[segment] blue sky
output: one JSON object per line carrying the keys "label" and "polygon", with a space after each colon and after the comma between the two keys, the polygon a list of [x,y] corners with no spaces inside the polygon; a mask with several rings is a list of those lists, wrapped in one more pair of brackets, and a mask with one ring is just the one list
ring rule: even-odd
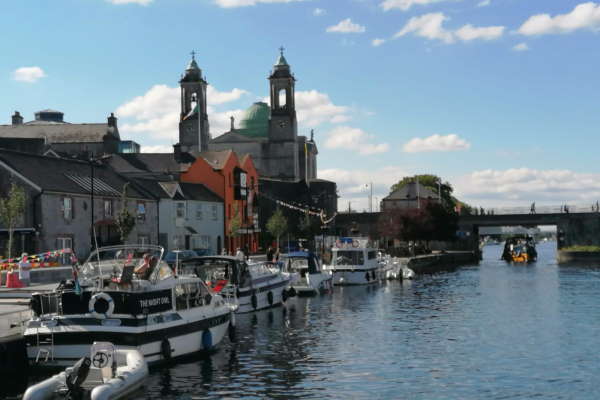
{"label": "blue sky", "polygon": [[562,0],[166,0],[25,0],[3,3],[0,30],[3,55],[0,65],[0,109],[4,110],[4,123],[9,123],[12,111],[19,110],[29,121],[37,109],[52,108],[62,110],[69,122],[102,122],[111,111],[117,114],[122,137],[136,140],[148,150],[164,150],[177,140],[177,81],[195,49],[198,62],[211,85],[209,97],[212,136],[227,131],[229,114],[239,117],[244,109],[268,94],[267,76],[282,44],[295,76],[300,134],[308,135],[312,127],[319,147],[319,176],[339,182],[341,208],[366,208],[367,184],[373,181],[375,198],[386,196],[390,185],[406,174],[436,173],[454,185],[458,196],[472,204],[485,207],[554,204],[590,205],[600,198],[599,127],[600,2]]}

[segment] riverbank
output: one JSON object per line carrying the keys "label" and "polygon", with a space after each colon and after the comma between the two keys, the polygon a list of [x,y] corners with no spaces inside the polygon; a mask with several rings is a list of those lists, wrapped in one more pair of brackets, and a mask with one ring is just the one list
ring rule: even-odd
{"label": "riverbank", "polygon": [[432,274],[446,271],[453,270],[462,265],[475,264],[479,262],[479,255],[474,252],[462,251],[454,251],[450,252],[442,252],[411,257],[407,258],[404,264],[418,275],[425,274]]}
{"label": "riverbank", "polygon": [[600,264],[600,251],[584,251],[562,250],[558,250],[557,257],[558,263],[564,264],[565,263],[581,263]]}

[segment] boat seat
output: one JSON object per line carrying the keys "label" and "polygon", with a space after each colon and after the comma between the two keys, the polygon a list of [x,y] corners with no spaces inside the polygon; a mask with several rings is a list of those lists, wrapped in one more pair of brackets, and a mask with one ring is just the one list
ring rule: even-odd
{"label": "boat seat", "polygon": [[135,267],[134,265],[127,265],[125,266],[124,266],[120,276],[117,278],[113,278],[112,281],[113,283],[122,284],[131,284]]}

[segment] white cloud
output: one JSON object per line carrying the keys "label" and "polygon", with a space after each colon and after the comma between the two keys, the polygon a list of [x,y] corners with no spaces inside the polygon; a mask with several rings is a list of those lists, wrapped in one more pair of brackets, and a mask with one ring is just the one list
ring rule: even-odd
{"label": "white cloud", "polygon": [[477,27],[467,24],[454,31],[445,29],[442,24],[450,18],[441,13],[430,13],[417,17],[413,17],[407,22],[403,28],[394,35],[395,39],[406,35],[412,33],[417,36],[424,37],[430,40],[439,40],[448,44],[456,42],[456,40],[466,41],[470,41],[478,39],[485,40],[491,40],[499,38],[503,35],[505,27],[501,26]]}
{"label": "white cloud", "polygon": [[455,34],[460,40],[465,41],[469,41],[478,39],[485,40],[493,40],[498,38],[502,36],[504,31],[505,27],[501,26],[477,27],[467,24],[460,28],[461,29],[456,30]]}
{"label": "white cloud", "polygon": [[480,1],[477,5],[477,7],[485,7],[491,5],[491,0],[484,0]]}
{"label": "white cloud", "polygon": [[233,8],[250,6],[254,6],[258,4],[285,3],[288,3],[302,1],[306,0],[214,0],[215,4],[223,8]]}
{"label": "white cloud", "polygon": [[326,29],[326,32],[333,33],[362,33],[366,31],[366,28],[363,26],[352,22],[350,17],[339,22],[338,24],[331,26]]}
{"label": "white cloud", "polygon": [[335,181],[340,195],[338,202],[338,208],[341,210],[347,210],[349,201],[353,210],[363,211],[368,209],[368,197],[370,193],[369,183],[373,183],[373,210],[378,210],[378,204],[383,197],[387,196],[392,185],[396,183],[404,177],[414,175],[414,173],[410,173],[398,166],[389,166],[379,169],[356,169],[336,168],[319,170],[318,173],[319,178]]}
{"label": "white cloud", "polygon": [[385,43],[385,39],[377,38],[376,38],[371,41],[372,46],[376,47],[380,46]]}
{"label": "white cloud", "polygon": [[523,42],[516,45],[512,48],[515,51],[520,51],[518,52],[527,51],[530,49],[527,43]]}
{"label": "white cloud", "polygon": [[[163,85],[155,85],[143,95],[136,97],[117,108],[117,115],[121,118],[125,118],[125,122],[121,124],[120,131],[125,134],[133,135],[145,140],[149,138],[161,140],[169,140],[174,143],[178,141],[178,126],[180,115],[180,88]],[[215,107],[230,102],[237,100],[249,92],[236,88],[230,91],[222,92],[209,85],[207,89],[207,108],[211,133],[220,134],[229,130],[230,123],[229,116],[233,115],[238,120],[243,110],[235,110],[219,112],[215,111]]]}
{"label": "white cloud", "polygon": [[539,14],[531,17],[517,30],[520,34],[528,36],[550,34],[564,34],[572,32],[576,30],[587,29],[594,31],[600,30],[600,5],[593,2],[587,2],[578,5],[568,14],[557,15],[553,17],[548,14]]}
{"label": "white cloud", "polygon": [[385,0],[379,5],[384,11],[388,11],[394,9],[399,9],[403,11],[409,10],[413,5],[426,5],[443,1],[445,0]]}
{"label": "white cloud", "polygon": [[[313,128],[324,123],[330,123],[334,124],[346,122],[351,119],[351,107],[335,105],[331,100],[327,94],[314,90],[300,91],[295,92],[295,102],[299,124],[307,128]],[[263,101],[269,104],[270,98],[264,98]]]}
{"label": "white cloud", "polygon": [[403,146],[403,151],[408,153],[427,152],[444,152],[466,150],[470,148],[470,143],[455,134],[451,134],[444,136],[436,134],[425,138],[413,138]]}
{"label": "white cloud", "polygon": [[360,129],[346,126],[338,126],[328,133],[324,144],[325,148],[334,149],[342,149],[354,151],[363,155],[369,155],[387,152],[389,150],[389,146],[387,143],[377,144],[370,143],[375,139],[375,136]]}
{"label": "white cloud", "polygon": [[173,147],[168,145],[154,145],[152,146],[142,146],[141,148],[141,152],[144,153],[169,153],[173,152]]}
{"label": "white cloud", "polygon": [[457,178],[453,183],[457,197],[472,204],[480,204],[488,206],[528,206],[534,201],[539,204],[558,205],[567,203],[578,204],[589,207],[600,198],[600,174],[580,173],[568,170],[541,170],[525,168],[515,168],[504,170],[482,170]]}
{"label": "white cloud", "polygon": [[109,2],[116,5],[127,4],[132,4],[147,5],[153,2],[153,0],[106,0]]}
{"label": "white cloud", "polygon": [[35,66],[31,67],[23,67],[16,69],[13,73],[13,79],[17,81],[25,82],[29,83],[33,83],[46,76],[45,72],[39,67]]}
{"label": "white cloud", "polygon": [[326,10],[321,8],[315,8],[313,11],[313,15],[316,16],[322,16],[326,14]]}

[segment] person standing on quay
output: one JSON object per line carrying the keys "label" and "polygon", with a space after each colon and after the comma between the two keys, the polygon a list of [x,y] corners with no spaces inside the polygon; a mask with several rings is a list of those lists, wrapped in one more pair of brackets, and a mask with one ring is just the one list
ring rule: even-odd
{"label": "person standing on quay", "polygon": [[245,256],[242,250],[238,247],[235,255],[236,259],[241,260],[239,261],[243,261],[245,260]]}
{"label": "person standing on quay", "polygon": [[28,254],[26,253],[22,253],[21,258],[21,259],[18,265],[19,267],[19,279],[24,286],[26,287],[30,285],[30,274],[31,264],[28,262],[27,257],[28,259]]}

